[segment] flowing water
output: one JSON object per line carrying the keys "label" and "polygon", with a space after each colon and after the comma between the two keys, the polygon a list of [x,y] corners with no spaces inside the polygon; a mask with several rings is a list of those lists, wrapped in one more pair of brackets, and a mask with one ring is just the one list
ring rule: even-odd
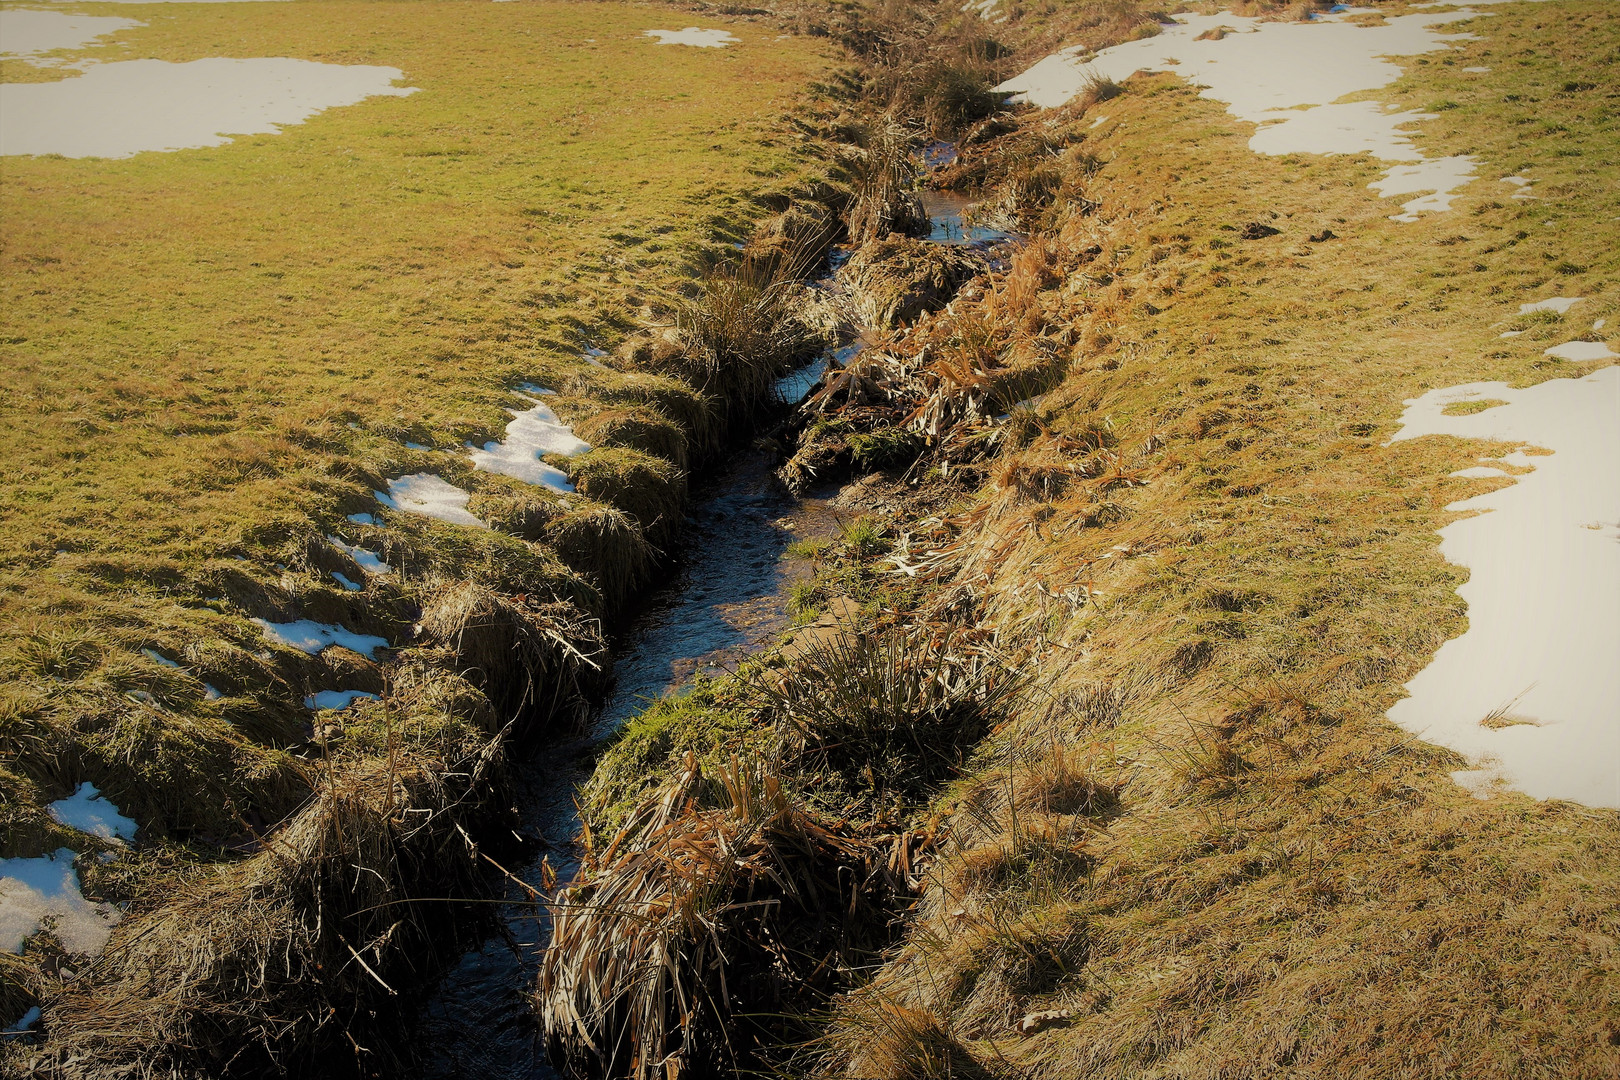
{"label": "flowing water", "polygon": [[[527,759],[514,761],[514,797],[531,851],[522,864],[508,866],[529,888],[541,889],[545,865],[562,881],[569,881],[578,867],[575,792],[589,778],[595,753],[645,704],[681,687],[696,673],[718,673],[774,639],[790,623],[785,598],[789,584],[809,568],[781,560],[785,548],[795,540],[834,536],[838,524],[828,490],[798,499],[775,482],[767,455],[753,450],[736,458],[725,472],[696,487],[678,549],[685,555],[667,580],[647,598],[616,645],[612,692],[586,735],[531,748]],[[508,881],[505,902],[495,915],[500,930],[466,955],[442,980],[414,1026],[412,1046],[400,1055],[418,1061],[408,1074],[417,1080],[550,1080],[560,1075],[548,1064],[543,1037],[527,997],[537,973],[547,926],[543,911],[528,900],[526,888]],[[933,222],[930,241],[991,249],[1014,239],[1010,234],[962,223],[969,201],[948,193],[928,192],[924,200]],[[778,393],[789,405],[804,399],[830,364],[847,364],[865,343],[858,337],[778,382]],[[838,251],[832,261],[834,273],[850,253]]]}
{"label": "flowing water", "polygon": [[[532,861],[508,868],[531,887],[541,888],[541,855],[563,882],[577,869],[575,791],[589,776],[595,751],[648,702],[686,683],[695,672],[719,672],[773,639],[789,624],[784,592],[795,577],[808,572],[805,564],[782,561],[784,548],[796,539],[833,536],[838,522],[824,497],[793,498],[775,482],[766,455],[751,451],[695,490],[680,547],[685,557],[633,617],[616,650],[613,690],[587,735],[535,747],[513,767],[522,831],[535,839]],[[526,996],[537,972],[546,922],[518,885],[507,882],[506,902],[497,915],[506,932],[489,938],[447,974],[423,1010],[414,1038],[421,1063],[411,1074],[423,1078],[477,1077],[481,1080],[535,1080],[559,1075],[547,1064],[541,1033]]]}

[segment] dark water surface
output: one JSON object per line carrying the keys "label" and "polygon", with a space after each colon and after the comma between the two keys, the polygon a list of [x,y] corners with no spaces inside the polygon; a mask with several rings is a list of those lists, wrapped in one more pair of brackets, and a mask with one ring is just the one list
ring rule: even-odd
{"label": "dark water surface", "polygon": [[[806,564],[781,561],[784,548],[796,539],[833,535],[838,522],[824,498],[794,498],[774,482],[766,455],[750,451],[694,490],[680,548],[684,558],[634,615],[615,647],[613,690],[586,736],[537,746],[513,764],[515,801],[524,833],[542,838],[528,863],[506,868],[535,889],[541,887],[542,855],[562,882],[577,870],[575,791],[590,776],[593,752],[627,719],[698,672],[712,673],[737,662],[788,626],[785,592],[795,575],[807,573]],[[560,1075],[548,1065],[539,1026],[526,997],[537,973],[548,923],[517,884],[509,882],[498,918],[502,928],[448,972],[421,1012],[410,1047],[400,1054],[420,1061],[407,1075],[423,1080],[550,1080]]]}

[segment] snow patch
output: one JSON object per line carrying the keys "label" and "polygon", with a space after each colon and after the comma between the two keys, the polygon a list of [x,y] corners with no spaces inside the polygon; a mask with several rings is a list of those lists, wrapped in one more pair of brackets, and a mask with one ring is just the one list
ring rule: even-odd
{"label": "snow patch", "polygon": [[1544,300],[1521,304],[1519,308],[1519,315],[1542,311],[1555,311],[1561,314],[1565,313],[1576,303],[1583,298],[1555,297]]}
{"label": "snow patch", "polygon": [[[1228,14],[1181,14],[1157,36],[1106,48],[1084,63],[1084,47],[1071,47],[1047,57],[1025,72],[995,88],[1041,107],[1062,105],[1079,94],[1093,76],[1121,81],[1140,70],[1172,70],[1204,88],[1202,96],[1226,103],[1232,116],[1260,125],[1248,144],[1257,153],[1371,154],[1381,160],[1418,163],[1392,170],[1374,184],[1384,195],[1433,193],[1404,205],[1396,220],[1411,221],[1421,212],[1446,209],[1460,187],[1473,175],[1474,160],[1465,156],[1426,160],[1401,128],[1430,116],[1416,111],[1388,110],[1374,102],[1334,103],[1348,94],[1385,87],[1401,76],[1401,68],[1389,58],[1432,52],[1458,36],[1444,37],[1434,27],[1475,16],[1469,10],[1390,17],[1380,26],[1363,27],[1342,21],[1350,9],[1306,22],[1271,22]],[[1221,38],[1196,39],[1217,27],[1228,31]]]}
{"label": "snow patch", "polygon": [[1613,358],[1619,355],[1610,350],[1606,343],[1577,340],[1558,345],[1544,350],[1544,355],[1564,360],[1578,362],[1598,360]]}
{"label": "snow patch", "polygon": [[417,473],[389,480],[389,493],[373,492],[378,501],[388,508],[421,515],[452,523],[487,529],[486,524],[465,509],[471,494],[451,484],[434,473]]}
{"label": "snow patch", "polygon": [[562,422],[549,406],[533,397],[527,397],[533,407],[523,411],[510,410],[515,419],[505,428],[506,438],[503,442],[487,442],[481,450],[473,450],[471,457],[474,468],[513,477],[527,483],[544,486],[566,494],[575,490],[562,471],[539,460],[544,454],[553,453],[572,456],[590,449],[589,445],[575,436],[570,427]]}
{"label": "snow patch", "polygon": [[680,31],[662,30],[646,30],[644,36],[658,38],[657,44],[662,45],[678,44],[706,48],[721,48],[733,43],[738,43],[739,39],[726,30],[708,30],[695,27],[687,27]]}
{"label": "snow patch", "polygon": [[[1550,456],[1508,455],[1503,463],[1534,469],[1515,483],[1447,508],[1475,513],[1440,530],[1442,554],[1471,573],[1458,592],[1468,604],[1467,632],[1443,644],[1431,664],[1406,685],[1410,696],[1390,709],[1389,718],[1404,728],[1468,756],[1476,767],[1457,777],[1479,792],[1501,784],[1540,798],[1565,798],[1594,806],[1620,808],[1620,612],[1620,475],[1620,367],[1609,367],[1580,379],[1554,379],[1522,390],[1492,382],[1435,390],[1408,402],[1394,442],[1433,434],[1528,443],[1554,451]],[[1446,416],[1445,405],[1482,398],[1504,399],[1508,404],[1470,415]]]}
{"label": "snow patch", "polygon": [[249,620],[257,625],[271,638],[283,644],[315,656],[329,646],[338,645],[371,658],[377,648],[389,648],[389,642],[380,636],[360,634],[335,625],[319,623],[309,619],[280,623],[275,623],[259,618]]}
{"label": "snow patch", "polygon": [[88,901],[83,897],[73,861],[76,853],[65,847],[50,855],[37,858],[0,859],[0,948],[19,954],[27,938],[47,925],[69,952],[96,955],[105,945],[120,914],[112,904]]}
{"label": "snow patch", "polygon": [[221,146],[235,135],[279,133],[283,126],[302,122],[327,108],[353,104],[373,96],[408,96],[417,89],[391,85],[403,75],[396,67],[328,64],[289,58],[209,59],[180,63],[146,59],[94,65],[77,77],[53,82],[0,84],[0,155],[59,154],[68,157],[125,158],[140,152]]}
{"label": "snow patch", "polygon": [[41,54],[60,49],[77,49],[93,43],[98,38],[123,30],[144,26],[143,22],[127,18],[73,14],[52,11],[0,8],[0,57],[22,59],[36,66],[55,66],[55,62],[47,59],[33,59]]}
{"label": "snow patch", "polygon": [[347,544],[339,537],[328,535],[327,539],[334,547],[348,556],[367,573],[382,574],[392,574],[392,568],[379,553],[354,545]]}
{"label": "snow patch", "polygon": [[354,582],[345,575],[337,571],[332,571],[330,576],[348,591],[363,591],[365,587],[363,584]]}
{"label": "snow patch", "polygon": [[59,823],[108,840],[133,840],[137,830],[137,823],[121,813],[115,805],[103,797],[90,782],[82,782],[72,795],[48,804],[45,810]]}

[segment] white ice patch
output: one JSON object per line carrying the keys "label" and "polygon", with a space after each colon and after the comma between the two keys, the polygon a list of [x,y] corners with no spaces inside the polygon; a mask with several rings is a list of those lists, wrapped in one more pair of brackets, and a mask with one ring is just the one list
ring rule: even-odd
{"label": "white ice patch", "polygon": [[542,454],[554,453],[570,456],[589,450],[591,446],[575,436],[545,403],[529,397],[533,407],[523,411],[511,410],[514,420],[505,428],[506,438],[503,442],[489,442],[471,454],[471,462],[476,469],[510,476],[527,483],[544,486],[566,494],[575,490],[562,471],[541,461]]}
{"label": "white ice patch", "polygon": [[1525,332],[1522,330],[1505,331],[1499,335],[1500,338],[1507,339],[1514,338],[1522,335]]}
{"label": "white ice patch", "polygon": [[388,508],[421,515],[452,523],[486,529],[486,524],[466,509],[471,494],[451,484],[435,474],[416,473],[389,480],[389,493],[373,492],[378,501]]}
{"label": "white ice patch", "polygon": [[163,666],[175,669],[183,669],[179,663],[164,656],[153,649],[149,648],[141,648],[141,653],[148,659]]}
{"label": "white ice patch", "polygon": [[132,840],[137,830],[137,823],[121,813],[117,807],[102,796],[90,782],[82,782],[72,795],[46,805],[46,811],[59,823],[105,839]]}
{"label": "white ice patch", "polygon": [[[1083,47],[1071,47],[1045,58],[1025,72],[995,88],[1042,107],[1062,105],[1080,94],[1094,76],[1121,81],[1140,70],[1171,70],[1204,88],[1202,96],[1226,103],[1231,114],[1260,126],[1248,144],[1257,153],[1371,154],[1382,160],[1420,164],[1392,171],[1372,186],[1386,188],[1385,194],[1434,193],[1406,204],[1396,220],[1411,220],[1422,210],[1443,210],[1474,171],[1468,156],[1426,160],[1401,129],[1429,114],[1386,109],[1374,102],[1334,103],[1348,94],[1384,87],[1399,78],[1403,70],[1387,57],[1411,56],[1441,48],[1449,39],[1432,28],[1475,16],[1471,11],[1395,16],[1376,26],[1355,26],[1336,13],[1306,22],[1271,22],[1228,14],[1182,14],[1157,36],[1104,49],[1089,62],[1082,62]],[[1219,39],[1196,40],[1217,27],[1228,31]]]}
{"label": "white ice patch", "polygon": [[656,44],[665,45],[675,44],[709,48],[721,48],[733,43],[738,43],[739,39],[726,30],[708,30],[695,27],[687,27],[680,31],[662,30],[646,30],[643,35],[659,39]]}
{"label": "white ice patch", "polygon": [[24,59],[41,67],[50,62],[30,59],[57,49],[78,49],[90,44],[100,37],[147,24],[136,20],[118,17],[91,16],[50,11],[8,8],[0,10],[0,57]]}
{"label": "white ice patch", "polygon": [[371,526],[376,526],[381,524],[371,513],[358,513],[347,516],[347,520],[352,523]]}
{"label": "white ice patch", "polygon": [[109,903],[93,903],[84,899],[73,863],[75,852],[63,847],[50,856],[0,860],[0,948],[19,954],[27,938],[45,926],[51,929],[67,950],[73,953],[95,955],[104,947],[121,913]]}
{"label": "white ice patch", "polygon": [[338,537],[329,535],[327,539],[336,548],[348,556],[367,573],[382,574],[389,574],[393,572],[392,568],[379,553],[354,545],[348,544]]}
{"label": "white ice patch", "polygon": [[329,646],[338,645],[369,657],[373,656],[376,649],[389,647],[389,642],[380,636],[359,634],[341,627],[305,619],[282,623],[274,623],[254,617],[250,621],[257,625],[271,638],[283,644],[315,656]]}
{"label": "white ice patch", "polygon": [[1544,355],[1567,361],[1578,362],[1598,360],[1613,358],[1617,356],[1606,343],[1577,340],[1558,345],[1544,350]]}
{"label": "white ice patch", "polygon": [[[1594,806],[1620,808],[1620,550],[1620,367],[1609,367],[1578,380],[1555,379],[1521,390],[1499,383],[1479,383],[1430,392],[1408,403],[1396,441],[1434,434],[1529,443],[1553,451],[1550,456],[1509,455],[1505,463],[1534,468],[1511,485],[1448,508],[1477,512],[1440,530],[1442,552],[1450,562],[1469,568],[1469,581],[1457,590],[1468,605],[1468,630],[1442,646],[1429,666],[1406,685],[1410,696],[1388,712],[1399,726],[1468,756],[1476,767],[1458,778],[1477,790],[1500,783],[1539,798],[1566,798]],[[1482,398],[1504,399],[1509,404],[1469,415],[1446,416],[1446,404]]]}
{"label": "white ice patch", "polygon": [[337,571],[332,571],[330,576],[348,591],[363,591],[365,587],[363,584],[355,582],[350,579],[345,575]]}
{"label": "white ice patch", "polygon": [[1554,297],[1545,300],[1521,304],[1519,308],[1519,315],[1528,314],[1541,311],[1554,311],[1560,314],[1566,313],[1575,303],[1579,302],[1582,298]]}
{"label": "white ice patch", "polygon": [[278,134],[283,125],[300,123],[329,107],[353,104],[373,96],[407,96],[417,89],[392,85],[403,73],[393,67],[327,64],[289,58],[207,59],[179,63],[148,59],[94,65],[77,77],[53,82],[0,84],[0,155],[59,154],[68,157],[124,158],[142,152],[226,145],[235,134]]}
{"label": "white ice patch", "polygon": [[378,696],[373,693],[355,690],[337,691],[328,690],[318,692],[305,698],[305,707],[314,710],[322,710],[341,711],[347,708],[357,700],[376,700]]}
{"label": "white ice patch", "polygon": [[1441,212],[1449,209],[1458,192],[1473,176],[1475,163],[1470,156],[1452,156],[1426,160],[1414,165],[1395,166],[1369,185],[1384,198],[1421,192],[1430,193],[1402,204],[1402,214],[1394,215],[1394,220],[1406,222],[1415,221],[1421,212]]}

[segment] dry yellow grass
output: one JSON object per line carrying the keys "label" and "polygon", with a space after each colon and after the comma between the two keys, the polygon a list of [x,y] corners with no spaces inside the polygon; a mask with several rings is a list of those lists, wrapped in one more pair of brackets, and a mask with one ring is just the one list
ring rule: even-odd
{"label": "dry yellow grass", "polygon": [[[1083,187],[1102,209],[1061,218],[1041,267],[1016,268],[984,302],[1007,342],[1026,332],[1071,349],[1075,370],[1038,408],[1032,442],[988,471],[993,482],[946,567],[984,601],[974,615],[1039,651],[1044,684],[942,803],[954,835],[904,944],[869,987],[846,1001],[829,1039],[833,1073],[872,1080],[985,1073],[1004,1077],[1601,1077],[1620,1071],[1620,814],[1507,793],[1479,801],[1447,776],[1461,762],[1383,719],[1407,681],[1466,623],[1456,588],[1467,573],[1440,558],[1435,530],[1452,518],[1444,507],[1493,483],[1449,477],[1489,447],[1438,439],[1384,446],[1405,400],[1433,387],[1497,378],[1519,385],[1593,370],[1541,358],[1557,324],[1504,343],[1498,323],[1548,288],[1585,297],[1582,324],[1620,310],[1615,246],[1593,223],[1613,219],[1615,123],[1600,70],[1620,53],[1620,24],[1602,4],[1503,7],[1468,28],[1483,39],[1415,62],[1387,99],[1409,105],[1455,99],[1418,137],[1429,153],[1476,152],[1489,178],[1535,163],[1543,200],[1512,204],[1487,180],[1470,186],[1450,212],[1399,225],[1364,187],[1380,170],[1365,159],[1253,156],[1241,126],[1173,77],[1137,77],[1107,109],[1118,124],[1081,145],[1106,163]],[[1446,72],[1468,64],[1493,68],[1463,91]],[[1250,242],[1236,238],[1250,220],[1282,231]],[[1052,799],[1056,789],[1107,792],[1107,798]],[[1059,129],[1079,118],[1060,114],[1026,121]],[[1328,226],[1340,239],[1307,243]]]}

